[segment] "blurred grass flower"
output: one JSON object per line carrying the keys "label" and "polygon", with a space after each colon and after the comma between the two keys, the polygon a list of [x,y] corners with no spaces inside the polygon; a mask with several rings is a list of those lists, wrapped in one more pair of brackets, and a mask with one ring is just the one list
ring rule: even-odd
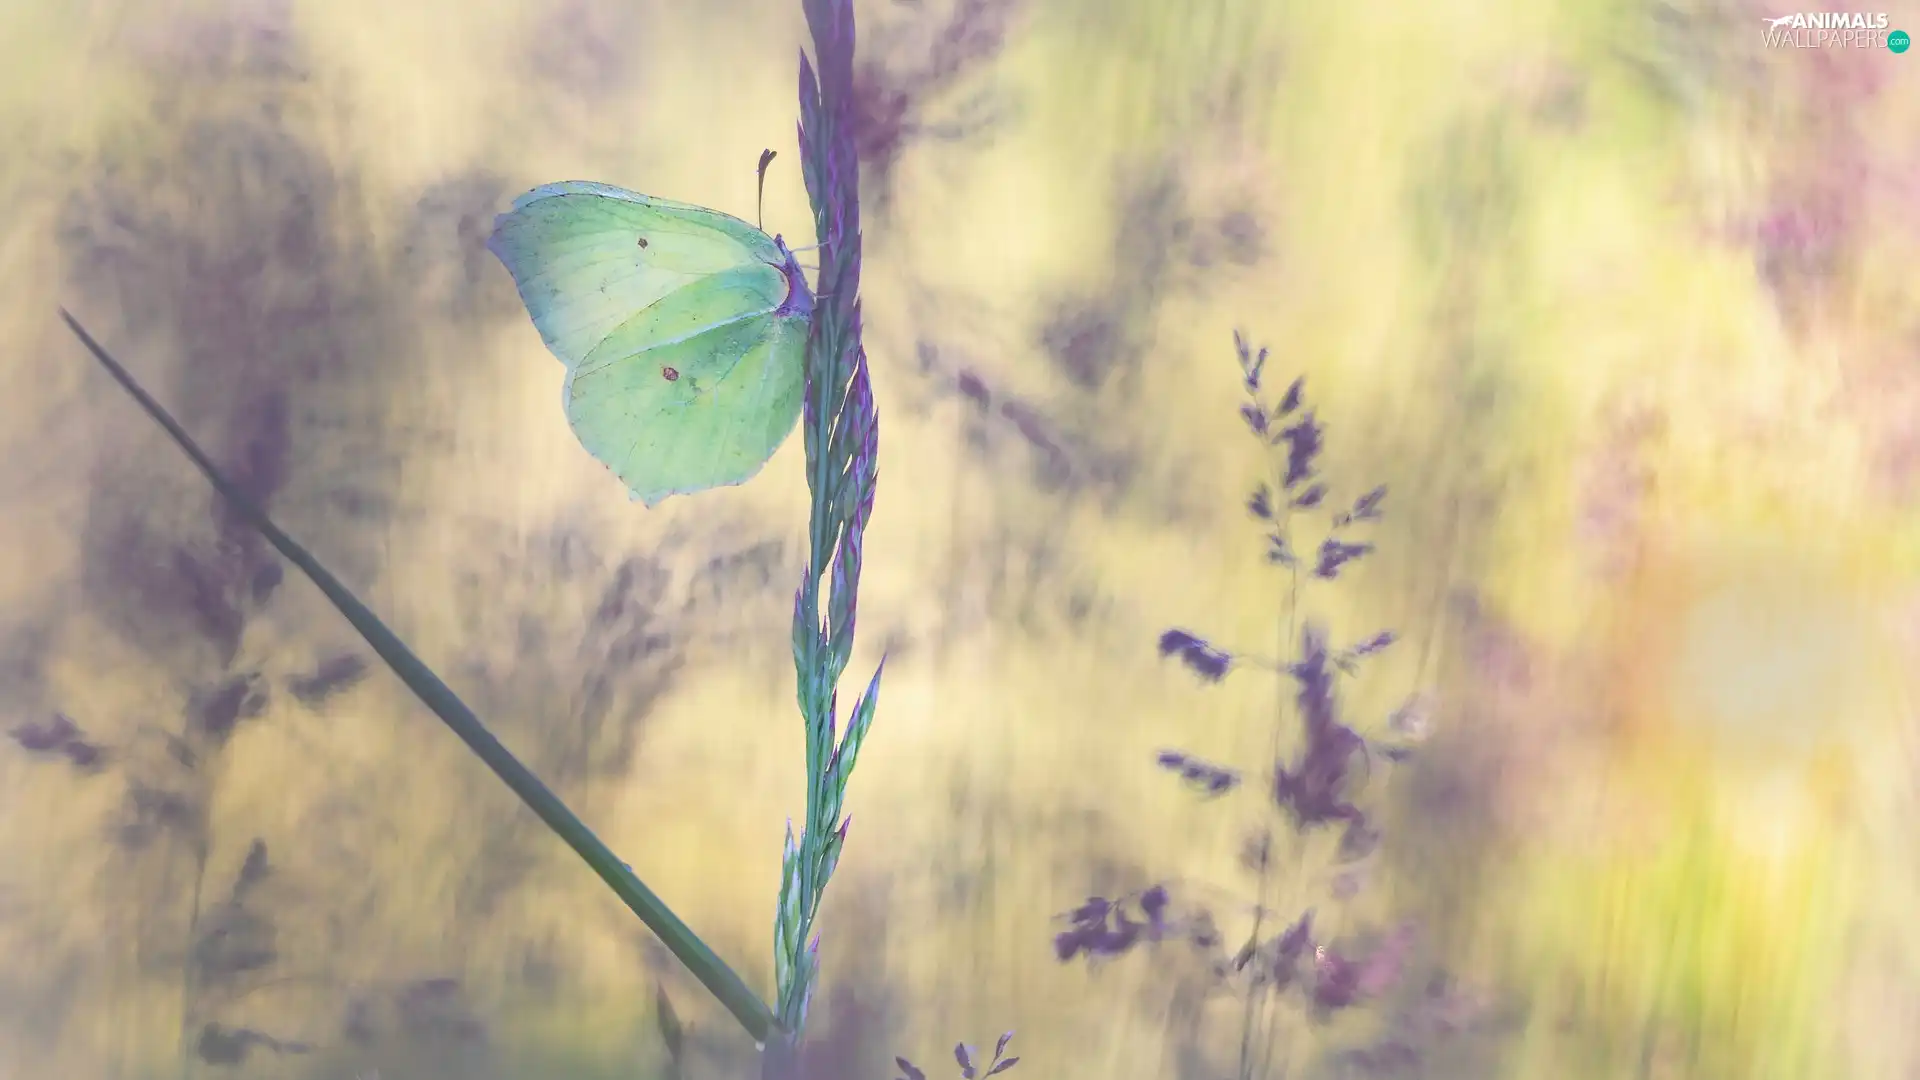
{"label": "blurred grass flower", "polygon": [[[1269,477],[1255,486],[1243,505],[1265,531],[1267,562],[1287,572],[1277,634],[1285,660],[1277,661],[1229,651],[1185,628],[1168,629],[1157,639],[1160,656],[1178,661],[1207,684],[1219,683],[1236,670],[1253,667],[1292,682],[1297,748],[1289,759],[1281,754],[1287,709],[1277,712],[1269,799],[1300,834],[1325,826],[1344,827],[1334,862],[1350,863],[1371,855],[1381,836],[1354,800],[1375,753],[1392,761],[1409,757],[1418,738],[1389,723],[1391,741],[1373,747],[1341,719],[1336,681],[1358,673],[1363,661],[1390,648],[1399,638],[1392,630],[1378,631],[1348,647],[1335,648],[1323,623],[1299,617],[1302,573],[1330,582],[1375,547],[1349,535],[1363,524],[1380,521],[1387,488],[1377,485],[1341,509],[1328,507],[1330,488],[1318,475],[1325,430],[1307,401],[1304,376],[1295,378],[1273,403],[1263,392],[1270,352],[1235,334],[1245,399],[1238,414],[1268,460]],[[1281,1034],[1279,1013],[1268,1007],[1282,993],[1295,989],[1316,1018],[1378,998],[1403,978],[1414,929],[1407,923],[1365,953],[1316,940],[1313,910],[1307,910],[1270,937],[1264,934],[1274,862],[1271,830],[1251,842],[1241,860],[1258,878],[1253,927],[1238,951],[1228,957],[1210,914],[1201,907],[1176,916],[1170,887],[1157,883],[1131,898],[1093,897],[1062,917],[1067,926],[1053,937],[1056,959],[1098,961],[1118,956],[1140,945],[1178,940],[1202,954],[1220,984],[1245,995],[1237,1076],[1244,1080],[1266,1072]],[[1176,748],[1159,751],[1155,763],[1209,798],[1237,789],[1241,773]],[[1310,564],[1297,557],[1291,528],[1296,516],[1315,510],[1326,515],[1326,532]]]}

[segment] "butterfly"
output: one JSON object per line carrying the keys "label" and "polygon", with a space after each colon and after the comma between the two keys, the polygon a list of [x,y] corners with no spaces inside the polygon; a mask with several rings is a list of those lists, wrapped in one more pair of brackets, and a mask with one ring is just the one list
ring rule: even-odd
{"label": "butterfly", "polygon": [[805,351],[815,299],[793,252],[782,238],[722,212],[597,183],[575,181],[543,185],[523,194],[496,221],[487,246],[508,270],[543,341],[567,369],[561,400],[566,418],[583,447],[626,485],[632,498],[651,508],[670,496],[740,484],[754,477],[793,430],[803,407]]}

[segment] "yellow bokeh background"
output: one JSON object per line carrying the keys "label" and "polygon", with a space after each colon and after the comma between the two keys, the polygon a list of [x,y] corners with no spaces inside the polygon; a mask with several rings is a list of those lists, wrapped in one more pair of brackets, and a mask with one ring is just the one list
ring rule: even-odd
{"label": "yellow bokeh background", "polygon": [[[881,85],[917,90],[897,158],[867,174],[864,297],[883,444],[854,672],[889,654],[878,720],[851,787],[852,835],[821,920],[826,976],[812,1021],[843,1076],[879,1076],[896,1052],[942,1072],[950,1045],[1018,1028],[1019,1077],[1231,1076],[1239,1011],[1196,997],[1203,974],[1169,948],[1088,970],[1053,960],[1057,912],[1161,879],[1243,929],[1241,837],[1263,813],[1258,790],[1201,805],[1151,764],[1170,745],[1263,773],[1278,687],[1255,672],[1204,688],[1152,650],[1169,625],[1267,651],[1286,596],[1240,507],[1260,465],[1238,423],[1232,331],[1272,347],[1274,379],[1306,373],[1338,494],[1390,486],[1377,554],[1306,602],[1345,641],[1391,625],[1404,640],[1342,692],[1349,722],[1371,736],[1410,693],[1434,703],[1431,740],[1367,789],[1386,831],[1356,898],[1335,915],[1319,878],[1282,879],[1280,903],[1315,904],[1338,933],[1414,923],[1418,979],[1443,970],[1479,1006],[1420,1046],[1425,1077],[1899,1078],[1920,1069],[1915,667],[1920,658],[1920,296],[1907,279],[1920,239],[1915,59],[1879,49],[1765,49],[1763,9],[1741,2],[1318,4],[1262,0],[891,0],[858,9]],[[220,656],[181,612],[176,550],[215,551],[205,486],[72,342],[55,311],[66,305],[210,445],[239,452],[263,395],[284,394],[291,450],[273,511],[439,671],[753,985],[766,993],[782,826],[805,795],[786,626],[807,515],[797,439],[751,484],[641,511],[576,444],[557,406],[560,375],[481,240],[513,193],[553,179],[591,178],[750,215],[757,154],[772,146],[766,227],[810,232],[793,135],[800,8],[792,0],[14,1],[0,8],[1,235],[0,701],[9,728],[66,714],[111,754],[92,774],[6,746],[0,770],[0,1078],[667,1076],[654,1010],[658,984],[688,1027],[687,1077],[747,1075],[753,1047],[600,885],[383,670],[316,708],[277,688],[358,643],[307,583],[289,579]],[[183,975],[255,837],[271,851],[272,965],[222,998]],[[182,771],[154,753],[211,686],[248,671],[276,689],[218,754]],[[1339,1052],[1393,1035],[1386,1007],[1307,1033],[1286,1076],[1334,1076]],[[192,1032],[211,1019],[305,1045],[220,1067],[194,1060]],[[198,831],[127,845],[127,816],[158,790],[187,801]]]}

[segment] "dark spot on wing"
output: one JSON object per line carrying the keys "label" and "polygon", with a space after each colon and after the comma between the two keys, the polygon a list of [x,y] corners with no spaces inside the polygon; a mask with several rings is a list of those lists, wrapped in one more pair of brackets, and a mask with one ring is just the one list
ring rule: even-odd
{"label": "dark spot on wing", "polygon": [[639,237],[637,246],[643,249],[649,247],[646,237]]}
{"label": "dark spot on wing", "polygon": [[671,366],[666,366],[661,369],[661,375],[668,382],[678,381],[680,374],[677,369]]}

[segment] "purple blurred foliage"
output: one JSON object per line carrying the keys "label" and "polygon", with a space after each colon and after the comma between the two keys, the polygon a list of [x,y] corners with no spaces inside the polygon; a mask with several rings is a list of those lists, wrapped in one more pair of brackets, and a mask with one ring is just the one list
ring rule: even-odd
{"label": "purple blurred foliage", "polygon": [[1370,543],[1351,543],[1328,537],[1322,541],[1314,570],[1315,576],[1328,581],[1336,578],[1343,567],[1373,551],[1375,546]]}
{"label": "purple blurred foliage", "polygon": [[[1248,994],[1241,1055],[1243,1079],[1273,1031],[1254,1032],[1254,1025],[1276,1022],[1255,1005],[1269,994],[1296,989],[1315,1019],[1377,999],[1401,979],[1411,953],[1411,922],[1364,955],[1316,941],[1311,908],[1276,933],[1263,937],[1265,885],[1273,866],[1273,831],[1256,832],[1241,852],[1241,864],[1262,882],[1252,932],[1231,956],[1221,951],[1222,938],[1204,906],[1175,918],[1167,885],[1155,885],[1130,900],[1095,896],[1062,917],[1068,925],[1053,937],[1056,959],[1104,961],[1140,946],[1178,938],[1202,953],[1219,984]],[[1294,660],[1271,667],[1294,684],[1292,715],[1299,725],[1290,755],[1279,751],[1287,742],[1276,732],[1270,805],[1299,832],[1341,825],[1335,868],[1368,858],[1380,843],[1380,831],[1353,800],[1371,772],[1370,744],[1341,719],[1336,677],[1357,674],[1360,660],[1383,653],[1399,640],[1394,630],[1380,630],[1341,650],[1333,649],[1326,625],[1308,616],[1293,633]],[[1317,474],[1326,431],[1306,397],[1304,376],[1292,379],[1275,406],[1262,399],[1270,353],[1236,332],[1234,341],[1247,400],[1238,409],[1245,427],[1259,440],[1274,472],[1250,492],[1244,507],[1263,526],[1267,562],[1292,570],[1297,588],[1301,581],[1291,532],[1297,515],[1324,512],[1328,532],[1315,551],[1309,580],[1330,581],[1375,549],[1372,542],[1348,537],[1344,531],[1381,519],[1387,487],[1377,485],[1341,509],[1328,510],[1330,486]],[[1165,630],[1157,643],[1161,657],[1175,657],[1209,684],[1219,682],[1236,667],[1270,667],[1246,662],[1188,629]],[[1209,797],[1237,790],[1241,772],[1176,749],[1162,749],[1154,763]],[[1355,895],[1362,870],[1349,868],[1332,875],[1334,900]],[[1366,1051],[1383,1061],[1399,1060],[1384,1042]],[[1405,756],[1403,747],[1381,747],[1393,761]],[[1395,729],[1394,734],[1418,739],[1417,733]]]}
{"label": "purple blurred foliage", "polygon": [[88,739],[76,722],[64,714],[57,713],[44,723],[26,722],[15,727],[9,732],[10,736],[22,749],[37,755],[63,757],[81,772],[94,772],[104,764],[107,753],[103,746]]}
{"label": "purple blurred foliage", "polygon": [[1410,954],[1414,936],[1414,926],[1408,923],[1401,926],[1363,957],[1351,957],[1330,946],[1321,946],[1316,955],[1313,1001],[1317,1008],[1328,1011],[1343,1009],[1384,994],[1400,980]]}
{"label": "purple blurred foliage", "polygon": [[370,674],[370,666],[364,658],[355,653],[344,653],[322,660],[309,675],[290,677],[286,683],[288,691],[301,703],[311,708],[316,708],[361,682]]}
{"label": "purple blurred foliage", "polygon": [[[965,138],[986,129],[995,121],[992,116],[964,118],[944,124],[930,122],[926,116],[929,103],[973,73],[992,63],[1002,51],[1012,22],[1025,0],[958,0],[936,25],[928,26],[929,13],[916,3],[908,17],[919,26],[882,27],[852,75],[853,142],[859,162],[867,169],[883,212],[893,171],[908,144],[917,138]],[[914,60],[903,59],[912,30],[932,31],[921,56]]]}
{"label": "purple blurred foliage", "polygon": [[1209,796],[1224,795],[1238,786],[1240,782],[1240,775],[1237,771],[1212,764],[1176,750],[1162,750],[1157,756],[1156,761],[1159,766],[1179,775],[1184,782]]}
{"label": "purple blurred foliage", "polygon": [[1191,632],[1176,628],[1165,631],[1160,637],[1158,646],[1161,657],[1177,657],[1190,669],[1207,681],[1218,682],[1227,674],[1234,662],[1231,655],[1215,647]]}
{"label": "purple blurred foliage", "polygon": [[1309,408],[1293,423],[1281,429],[1275,439],[1275,445],[1284,442],[1286,449],[1286,469],[1282,485],[1290,491],[1314,475],[1318,456],[1323,447],[1324,428],[1317,422],[1314,411]]}
{"label": "purple blurred foliage", "polygon": [[[1207,919],[1175,920],[1171,914],[1171,897],[1166,885],[1156,884],[1133,896],[1109,899],[1097,896],[1088,898],[1081,906],[1062,916],[1068,923],[1068,928],[1054,935],[1055,956],[1063,963],[1083,954],[1090,960],[1108,959],[1122,955],[1138,944],[1159,942],[1180,937],[1201,948],[1210,948],[1217,940]],[[1139,917],[1129,914],[1130,907]]]}
{"label": "purple blurred foliage", "polygon": [[[1004,1056],[1015,1034],[1011,1030],[1001,1035],[996,1045],[993,1058],[983,1069],[977,1061],[974,1049],[963,1043],[957,1043],[953,1050],[953,1056],[958,1067],[961,1080],[973,1080],[977,1078],[990,1077],[1010,1070],[1019,1063],[1021,1058]],[[894,1062],[901,1072],[901,1080],[925,1080],[925,1072],[903,1056],[895,1056]]]}

